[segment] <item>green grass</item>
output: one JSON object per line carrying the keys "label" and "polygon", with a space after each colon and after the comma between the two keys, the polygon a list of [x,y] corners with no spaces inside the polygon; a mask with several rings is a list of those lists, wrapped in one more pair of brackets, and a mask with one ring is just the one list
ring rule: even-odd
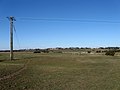
{"label": "green grass", "polygon": [[[0,74],[1,74],[0,77],[4,76],[2,75],[7,75],[14,72],[24,65],[28,59],[30,61],[28,65],[27,64],[27,69],[22,72],[18,75],[12,78],[0,81],[0,90],[120,90],[120,57],[118,56],[110,57],[112,56],[96,55],[82,55],[62,54],[43,54],[23,53],[15,53],[15,56],[16,60],[14,61],[9,61],[9,56],[10,55],[2,53],[4,54],[0,54],[0,60],[4,60],[5,61],[0,62]],[[1,71],[5,71],[3,72],[1,72]]]}

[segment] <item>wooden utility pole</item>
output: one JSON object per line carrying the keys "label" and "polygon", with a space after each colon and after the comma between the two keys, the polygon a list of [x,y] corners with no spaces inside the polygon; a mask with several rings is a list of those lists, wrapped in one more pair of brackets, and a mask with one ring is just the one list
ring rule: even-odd
{"label": "wooden utility pole", "polygon": [[10,22],[10,60],[13,60],[13,21],[16,21],[14,17],[10,16],[9,18]]}

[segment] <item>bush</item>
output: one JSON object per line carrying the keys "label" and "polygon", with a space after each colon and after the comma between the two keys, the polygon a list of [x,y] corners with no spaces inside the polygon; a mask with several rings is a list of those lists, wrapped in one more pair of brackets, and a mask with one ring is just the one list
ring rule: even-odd
{"label": "bush", "polygon": [[47,50],[41,50],[41,52],[45,53],[49,53],[49,50],[45,49]]}
{"label": "bush", "polygon": [[34,53],[42,53],[39,51],[34,51]]}
{"label": "bush", "polygon": [[114,56],[115,55],[115,51],[107,51],[105,54],[105,55],[110,56]]}
{"label": "bush", "polygon": [[47,49],[35,49],[33,53],[49,53],[49,50]]}
{"label": "bush", "polygon": [[91,53],[91,51],[88,51],[88,53]]}
{"label": "bush", "polygon": [[99,51],[96,51],[96,53],[101,53],[100,49]]}

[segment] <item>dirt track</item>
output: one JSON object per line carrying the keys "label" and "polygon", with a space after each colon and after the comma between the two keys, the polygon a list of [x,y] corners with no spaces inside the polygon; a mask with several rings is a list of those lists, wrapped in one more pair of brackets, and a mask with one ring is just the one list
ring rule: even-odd
{"label": "dirt track", "polygon": [[24,70],[26,69],[29,62],[29,61],[28,59],[27,63],[24,64],[24,66],[15,72],[11,74],[4,76],[0,78],[0,81],[3,80],[11,78],[19,74]]}

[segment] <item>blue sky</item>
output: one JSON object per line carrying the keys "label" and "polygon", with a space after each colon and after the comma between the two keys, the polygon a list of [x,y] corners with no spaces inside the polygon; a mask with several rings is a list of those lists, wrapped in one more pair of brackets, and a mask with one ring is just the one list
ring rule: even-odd
{"label": "blue sky", "polygon": [[9,49],[9,22],[7,18],[5,17],[10,16],[14,16],[17,20],[14,24],[16,28],[17,36],[14,32],[14,49],[27,48],[39,48],[60,47],[99,47],[104,46],[102,47],[113,46],[120,46],[120,23],[116,23],[94,22],[89,22],[69,21],[60,21],[30,20],[24,20],[20,18],[24,18],[43,19],[45,18],[50,19],[64,19],[87,20],[108,21],[116,22],[116,21],[120,22],[120,0],[0,0],[0,49]]}

